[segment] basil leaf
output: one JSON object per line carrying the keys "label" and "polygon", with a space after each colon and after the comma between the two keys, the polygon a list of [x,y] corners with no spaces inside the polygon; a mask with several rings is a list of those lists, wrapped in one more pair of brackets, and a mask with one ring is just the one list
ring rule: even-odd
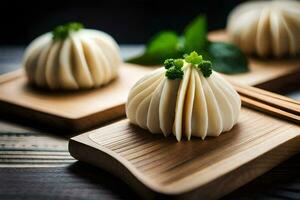
{"label": "basil leaf", "polygon": [[134,58],[132,58],[126,61],[129,62],[138,64],[151,65],[161,64],[163,63],[165,59],[172,58],[181,57],[182,54],[179,47],[179,37],[175,32],[169,31],[165,31],[159,33],[155,36],[153,38],[148,44],[146,47],[146,51],[141,55]]}
{"label": "basil leaf", "polygon": [[190,54],[192,51],[196,51],[197,52],[203,49],[207,46],[207,27],[206,18],[203,16],[199,16],[195,19],[189,24],[187,26],[185,29],[184,34],[184,53]]}
{"label": "basil leaf", "polygon": [[216,71],[227,74],[233,74],[246,72],[249,70],[248,67],[248,61],[245,55],[241,52],[239,48],[231,44],[222,42],[210,42],[209,46],[208,47],[208,54],[213,64],[213,69]]}
{"label": "basil leaf", "polygon": [[125,61],[127,62],[135,64],[146,65],[157,65],[162,63],[161,60],[163,60],[159,57],[161,56],[156,55],[152,55],[145,53],[147,52],[143,53],[143,54],[136,57],[131,58]]}
{"label": "basil leaf", "polygon": [[214,70],[222,73],[231,74],[246,72],[248,71],[248,62],[246,56],[235,46],[231,44],[220,42],[212,42],[208,41],[207,36],[207,27],[206,18],[203,16],[199,16],[189,24],[185,29],[183,36],[179,37],[175,32],[171,31],[164,31],[159,33],[155,36],[152,39],[148,44],[144,53],[134,58],[127,60],[128,62],[145,65],[158,65],[163,63],[165,59],[172,58],[180,58],[184,54],[188,54],[194,51],[202,55],[205,60],[211,60],[213,64],[213,68]]}

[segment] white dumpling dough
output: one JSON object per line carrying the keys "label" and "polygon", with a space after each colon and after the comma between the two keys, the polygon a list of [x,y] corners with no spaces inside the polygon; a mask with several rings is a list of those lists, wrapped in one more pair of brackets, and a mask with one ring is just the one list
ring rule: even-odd
{"label": "white dumpling dough", "polygon": [[23,63],[29,82],[39,87],[48,88],[54,90],[60,89],[67,90],[87,89],[104,85],[114,79],[117,75],[119,67],[122,61],[120,55],[118,46],[112,37],[105,33],[100,31],[87,29],[83,29],[76,32],[72,32],[65,40],[52,40],[52,33],[47,33],[35,39],[27,48],[24,55]]}
{"label": "white dumpling dough", "polygon": [[138,125],[142,128],[147,129],[152,133],[161,133],[165,135],[174,134],[179,142],[184,135],[189,141],[192,135],[203,139],[207,136],[219,136],[222,132],[229,131],[237,122],[241,106],[241,101],[239,96],[232,86],[218,74],[214,71],[207,79],[203,76],[202,72],[192,66],[191,64],[185,63],[183,67],[184,75],[182,79],[171,80],[166,77],[164,68],[160,68],[139,80],[130,91],[126,105],[126,113],[131,123]]}
{"label": "white dumpling dough", "polygon": [[273,1],[257,1],[244,3],[236,7],[229,15],[227,25],[227,31],[230,41],[240,47],[243,52],[250,54],[256,54],[262,57],[269,56],[281,57],[285,55],[294,56],[300,53],[300,2],[289,0],[277,0]]}

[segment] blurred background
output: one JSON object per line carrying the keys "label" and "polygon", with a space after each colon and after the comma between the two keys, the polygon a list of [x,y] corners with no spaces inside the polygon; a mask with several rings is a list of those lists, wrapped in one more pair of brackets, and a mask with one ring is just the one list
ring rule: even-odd
{"label": "blurred background", "polygon": [[74,21],[82,22],[87,27],[102,30],[112,35],[119,43],[136,44],[144,43],[152,36],[160,30],[176,30],[179,34],[189,22],[199,14],[206,14],[210,30],[225,28],[227,16],[231,9],[243,1],[239,0],[193,0],[175,1],[149,0],[119,1],[115,0],[101,1],[94,1],[86,0],[77,2],[70,0],[34,1],[25,1],[7,0],[1,3],[0,22],[1,26],[0,37],[0,45],[27,45],[31,40],[40,35],[51,30],[57,25],[67,22]]}

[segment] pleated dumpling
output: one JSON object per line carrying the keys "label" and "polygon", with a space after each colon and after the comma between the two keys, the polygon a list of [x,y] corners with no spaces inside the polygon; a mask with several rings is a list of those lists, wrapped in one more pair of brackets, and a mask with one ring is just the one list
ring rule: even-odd
{"label": "pleated dumpling", "polygon": [[97,87],[107,84],[117,76],[118,69],[122,61],[120,55],[118,46],[112,37],[105,33],[100,31],[88,29],[83,29],[81,25],[77,23],[70,23],[58,27],[51,33],[47,33],[35,39],[26,49],[23,59],[23,63],[29,82],[39,87],[46,88],[53,90],[72,90],[85,89]]}
{"label": "pleated dumpling", "polygon": [[160,68],[139,80],[130,91],[126,105],[126,113],[131,123],[135,124],[144,129],[148,129],[152,133],[161,133],[167,136],[171,133],[175,135],[179,142],[184,135],[189,141],[192,135],[203,139],[207,136],[219,136],[222,132],[229,131],[237,122],[241,106],[241,101],[239,96],[232,86],[218,74],[211,70],[211,62],[202,60],[202,57],[193,52],[183,60],[181,59],[165,61],[165,68]]}
{"label": "pleated dumpling", "polygon": [[272,1],[256,1],[243,3],[235,8],[229,15],[227,25],[227,32],[230,40],[238,46],[246,53],[251,54],[256,54],[262,57],[269,56],[281,57],[282,56],[297,56],[300,52],[300,2],[292,0],[276,0]]}

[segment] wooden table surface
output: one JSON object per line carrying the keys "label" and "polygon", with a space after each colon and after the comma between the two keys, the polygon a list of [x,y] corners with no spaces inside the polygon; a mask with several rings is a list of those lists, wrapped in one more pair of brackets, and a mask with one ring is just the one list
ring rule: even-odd
{"label": "wooden table surface", "polygon": [[[71,136],[67,133],[53,134],[55,133],[45,129],[38,124],[31,124],[23,120],[8,118],[2,115],[0,110],[0,200],[11,199],[49,199],[53,200],[66,199],[138,199],[139,197],[122,181],[116,177],[102,170],[74,160],[69,154],[67,148],[68,138]],[[300,155],[298,154],[272,170],[248,184],[228,195],[223,199],[300,199]],[[2,74],[19,68],[24,48],[20,47],[0,47],[0,74]],[[125,58],[140,51],[142,46],[123,45],[121,49],[122,55]],[[297,98],[298,93],[293,93],[292,96]]]}

